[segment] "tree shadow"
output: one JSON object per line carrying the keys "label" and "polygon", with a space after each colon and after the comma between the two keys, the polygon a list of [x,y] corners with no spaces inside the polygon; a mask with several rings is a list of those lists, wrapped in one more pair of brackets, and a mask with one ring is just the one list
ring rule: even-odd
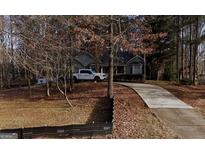
{"label": "tree shadow", "polygon": [[92,112],[89,116],[88,121],[87,119],[86,124],[97,123],[101,123],[112,122],[113,112],[113,101],[108,99],[109,98],[103,97],[105,98],[98,99],[100,100],[96,103]]}

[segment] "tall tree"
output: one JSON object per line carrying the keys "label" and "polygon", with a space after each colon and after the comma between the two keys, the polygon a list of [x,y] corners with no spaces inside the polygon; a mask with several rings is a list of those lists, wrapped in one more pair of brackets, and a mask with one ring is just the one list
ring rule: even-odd
{"label": "tall tree", "polygon": [[189,37],[189,77],[191,81],[192,79],[192,18],[190,15],[189,20],[190,20],[189,27],[189,34],[190,32]]}
{"label": "tall tree", "polygon": [[199,18],[197,15],[195,18],[195,41],[194,48],[193,63],[193,83],[195,86],[196,82],[196,59],[198,48],[198,24]]}
{"label": "tall tree", "polygon": [[113,17],[111,14],[110,19],[111,20],[110,23],[111,23],[110,26],[110,45],[109,60],[109,69],[108,84],[108,98],[113,99],[113,74],[114,76],[113,71],[113,67],[114,69],[113,62],[113,54],[114,50],[113,37],[114,30],[112,29],[114,29],[113,24]]}
{"label": "tall tree", "polygon": [[175,17],[177,18],[176,23],[177,26],[176,31],[176,38],[177,36],[176,43],[176,74],[177,82],[178,84],[180,79],[179,66],[179,46],[180,32],[180,17],[179,16]]}
{"label": "tall tree", "polygon": [[184,18],[183,16],[180,17],[181,21],[181,72],[180,70],[181,74],[181,79],[184,79],[184,20],[183,22]]}

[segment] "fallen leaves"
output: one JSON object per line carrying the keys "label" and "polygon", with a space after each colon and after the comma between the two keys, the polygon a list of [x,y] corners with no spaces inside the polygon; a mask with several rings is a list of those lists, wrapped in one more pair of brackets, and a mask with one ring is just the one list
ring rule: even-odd
{"label": "fallen leaves", "polygon": [[[153,115],[149,109],[144,104],[140,97],[132,90],[126,87],[119,86],[115,86],[116,95],[114,103],[114,124],[113,137],[116,138],[177,138],[177,136],[168,128]],[[120,93],[120,95],[117,94]]]}

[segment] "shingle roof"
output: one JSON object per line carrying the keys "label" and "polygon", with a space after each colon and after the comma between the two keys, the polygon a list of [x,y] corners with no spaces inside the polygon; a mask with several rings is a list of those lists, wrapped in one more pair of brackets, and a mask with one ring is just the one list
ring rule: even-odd
{"label": "shingle roof", "polygon": [[[117,59],[114,60],[115,64],[121,65],[128,64],[126,63],[137,55],[135,55],[129,52],[125,51],[121,51],[117,53]],[[107,51],[106,53],[101,56],[101,63],[104,64],[108,64],[109,60],[109,55]],[[140,61],[141,63],[141,58]]]}
{"label": "shingle roof", "polygon": [[[129,63],[136,62],[136,61],[142,63],[143,63],[143,59],[139,56],[138,56],[126,51],[120,51],[117,53],[117,57],[118,58],[114,59],[114,63],[118,65],[124,65]],[[85,66],[95,63],[94,56],[89,53],[85,52],[81,52],[83,53],[78,54],[74,59],[81,63],[84,67]],[[103,53],[100,57],[100,63],[104,65],[108,65],[109,61],[109,53],[107,52],[103,52]]]}

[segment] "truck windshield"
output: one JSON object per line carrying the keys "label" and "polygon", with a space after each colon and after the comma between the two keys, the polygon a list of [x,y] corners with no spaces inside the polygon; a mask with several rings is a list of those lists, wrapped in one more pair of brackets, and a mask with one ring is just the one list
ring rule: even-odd
{"label": "truck windshield", "polygon": [[91,71],[94,73],[96,73],[96,71],[94,70]]}

